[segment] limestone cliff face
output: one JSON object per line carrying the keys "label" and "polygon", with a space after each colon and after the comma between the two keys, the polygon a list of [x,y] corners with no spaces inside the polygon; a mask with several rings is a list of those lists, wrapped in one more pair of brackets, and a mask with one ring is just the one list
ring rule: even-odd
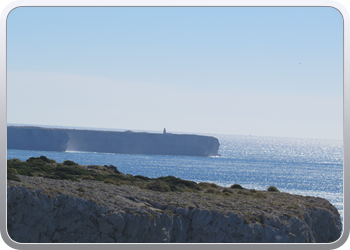
{"label": "limestone cliff face", "polygon": [[[264,224],[254,222],[247,224],[239,214],[233,213],[222,213],[216,210],[189,207],[185,208],[172,206],[150,201],[148,204],[153,210],[145,210],[141,207],[137,208],[120,210],[112,210],[97,204],[92,201],[77,197],[68,196],[64,194],[49,197],[38,190],[29,190],[23,187],[8,186],[7,205],[7,217],[8,231],[11,238],[18,242],[70,242],[137,243],[165,243],[169,242],[184,243],[202,243],[206,242],[227,243],[284,243],[331,242],[340,238],[341,226],[339,215],[330,209],[313,208],[304,213],[302,218],[292,217],[283,221],[278,216],[265,219]],[[125,197],[136,202],[142,202],[134,197]]]}
{"label": "limestone cliff face", "polygon": [[7,134],[8,138],[8,149],[36,150],[49,151],[64,151],[68,150],[73,151],[102,152],[109,153],[132,154],[163,155],[205,156],[218,156],[219,143],[218,139],[210,136],[191,135],[183,134],[167,134],[145,133],[127,132],[105,131],[84,130],[64,129],[53,129],[34,127],[20,127],[8,126]]}
{"label": "limestone cliff face", "polygon": [[28,150],[49,151],[65,151],[69,140],[69,136],[65,131],[57,129],[44,128],[34,127],[23,127],[7,126],[7,148],[10,149]]}
{"label": "limestone cliff face", "polygon": [[206,156],[214,156],[218,155],[219,143],[218,139],[208,136],[191,135],[181,134],[163,134],[147,133],[125,132],[95,131],[87,130],[66,130],[70,139],[68,143],[68,150],[73,150],[93,152],[105,152],[110,153],[133,154],[162,155]]}

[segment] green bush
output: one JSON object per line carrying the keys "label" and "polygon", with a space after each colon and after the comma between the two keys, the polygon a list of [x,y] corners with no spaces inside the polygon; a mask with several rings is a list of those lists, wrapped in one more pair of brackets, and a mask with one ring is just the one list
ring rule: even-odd
{"label": "green bush", "polygon": [[171,189],[167,184],[162,181],[158,180],[155,180],[151,182],[146,184],[146,188],[150,190],[158,191],[163,192],[167,192],[171,191]]}
{"label": "green bush", "polygon": [[144,176],[138,175],[133,176],[138,179],[144,180],[148,181],[146,180],[150,180],[152,179]]}
{"label": "green bush", "polygon": [[44,160],[39,157],[31,157],[27,159],[26,162],[44,162],[46,161],[42,161]]}
{"label": "green bush", "polygon": [[211,188],[209,188],[207,189],[203,192],[208,193],[214,193],[217,191]]}
{"label": "green bush", "polygon": [[258,198],[267,198],[267,195],[263,193],[259,192],[256,194],[257,199]]}
{"label": "green bush", "polygon": [[10,180],[22,182],[21,181],[16,175],[17,173],[16,169],[12,168],[7,168],[7,180]]}
{"label": "green bush", "polygon": [[267,191],[272,192],[281,192],[274,186],[270,186],[267,190]]}
{"label": "green bush", "polygon": [[234,192],[228,189],[229,188],[225,188],[221,191],[224,193],[228,193],[232,194]]}
{"label": "green bush", "polygon": [[30,165],[38,164],[39,165],[47,165],[45,164],[49,162],[47,162],[41,158],[39,157],[31,157],[25,161],[27,162],[25,163],[31,163]]}
{"label": "green bush", "polygon": [[48,178],[53,179],[64,180],[79,181],[78,179],[77,179],[73,176],[69,174],[67,174],[60,172],[55,172],[52,174],[47,174],[42,177],[44,178]]}
{"label": "green bush", "polygon": [[254,198],[267,198],[267,195],[263,193],[259,192],[258,193],[255,189],[254,191],[248,190],[238,190],[237,194],[239,194],[253,197]]}
{"label": "green bush", "polygon": [[56,163],[56,161],[51,159],[49,159],[45,156],[41,156],[36,159],[41,159],[43,161],[47,163]]}
{"label": "green bush", "polygon": [[85,189],[81,187],[80,187],[76,189],[77,191],[81,192],[85,192]]}
{"label": "green bush", "polygon": [[17,170],[14,168],[7,168],[7,173],[16,174],[18,174]]}
{"label": "green bush", "polygon": [[61,166],[57,166],[55,170],[59,172],[60,172],[73,175],[82,175],[86,173],[86,171],[85,170],[81,168],[71,167]]}
{"label": "green bush", "polygon": [[252,194],[248,191],[238,190],[237,194],[247,195],[251,195]]}
{"label": "green bush", "polygon": [[118,186],[121,185],[121,181],[117,179],[118,180],[109,179],[105,179],[104,182],[105,183],[113,184]]}
{"label": "green bush", "polygon": [[106,177],[107,176],[105,176],[101,174],[98,174],[94,173],[96,174],[91,174],[92,177],[93,175],[94,180],[99,181],[104,181]]}
{"label": "green bush", "polygon": [[23,165],[19,165],[9,166],[8,164],[8,168],[14,167],[12,168],[16,169],[17,173],[21,175],[32,176],[35,171],[29,166],[27,165],[29,164],[21,164]]}
{"label": "green bush", "polygon": [[88,165],[87,168],[101,169],[100,168],[100,166],[98,165]]}
{"label": "green bush", "polygon": [[235,189],[244,189],[241,185],[237,184],[233,184],[233,186],[232,184],[230,188]]}
{"label": "green bush", "polygon": [[208,188],[219,188],[217,187],[219,186],[214,183],[201,182],[201,183],[198,184],[198,185],[201,189]]}
{"label": "green bush", "polygon": [[228,193],[229,192],[226,192],[222,193],[222,195],[228,197],[232,197],[232,194]]}
{"label": "green bush", "polygon": [[184,188],[186,189],[182,189],[178,192],[184,192],[195,193],[200,192],[196,189],[190,188]]}
{"label": "green bush", "polygon": [[89,180],[94,180],[94,177],[90,175],[86,175],[82,177],[82,179]]}
{"label": "green bush", "polygon": [[175,176],[168,176],[164,177],[160,177],[156,179],[159,180],[165,183],[166,183],[166,185],[170,187],[171,191],[179,191],[178,187],[176,186],[184,186],[187,188],[195,189],[198,190],[200,189],[197,183],[193,181],[182,180],[182,179],[174,177]]}
{"label": "green bush", "polygon": [[13,159],[6,160],[9,162],[21,162],[21,160],[17,158],[13,158]]}
{"label": "green bush", "polygon": [[63,165],[69,166],[78,165],[78,164],[73,161],[69,160],[65,160],[63,163]]}

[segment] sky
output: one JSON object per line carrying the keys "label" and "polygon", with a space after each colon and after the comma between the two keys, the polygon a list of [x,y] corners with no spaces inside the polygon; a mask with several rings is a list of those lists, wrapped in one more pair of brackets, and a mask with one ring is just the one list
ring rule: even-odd
{"label": "sky", "polygon": [[343,139],[343,19],[338,10],[328,7],[116,7],[20,7],[10,13],[7,20],[7,123],[160,131],[175,132],[246,135],[331,139]]}

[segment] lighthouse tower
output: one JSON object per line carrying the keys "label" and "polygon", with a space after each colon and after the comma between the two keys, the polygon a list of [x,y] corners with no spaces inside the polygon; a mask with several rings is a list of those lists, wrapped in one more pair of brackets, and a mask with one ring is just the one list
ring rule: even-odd
{"label": "lighthouse tower", "polygon": [[166,128],[164,128],[163,133],[164,134],[166,134]]}

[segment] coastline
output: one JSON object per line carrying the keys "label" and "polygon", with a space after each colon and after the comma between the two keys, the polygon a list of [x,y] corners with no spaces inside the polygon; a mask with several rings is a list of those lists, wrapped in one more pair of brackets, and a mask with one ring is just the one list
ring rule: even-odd
{"label": "coastline", "polygon": [[[69,238],[69,232],[77,228],[76,220],[62,217],[68,207],[79,219],[80,223],[93,223],[92,213],[99,218],[90,234],[101,233],[104,226],[113,225],[104,237],[115,242],[302,242],[330,242],[336,240],[340,236],[341,226],[338,210],[325,199],[315,197],[295,195],[285,193],[247,189],[224,188],[212,183],[194,184],[185,180],[171,178],[165,179],[157,178],[159,182],[168,185],[169,189],[162,190],[162,185],[157,185],[155,190],[147,184],[157,180],[139,176],[125,175],[102,166],[91,168],[81,165],[65,166],[71,168],[93,169],[98,172],[113,176],[121,182],[99,181],[77,176],[80,181],[61,180],[49,178],[43,178],[38,172],[30,176],[17,175],[21,181],[8,180],[8,191],[9,207],[8,222],[13,223],[10,231],[14,239],[31,240],[20,234],[19,228],[23,228],[23,224],[34,226],[40,233],[36,240],[46,242],[53,242],[58,233],[62,233],[64,242],[75,242],[73,238]],[[40,230],[49,226],[45,224],[40,226],[35,225],[44,218],[52,224],[49,233]],[[121,217],[125,223],[122,230],[116,228],[119,224],[113,224],[113,217]],[[33,204],[36,209],[45,207],[49,211],[38,216],[36,210],[31,210],[28,204]],[[134,232],[141,223],[148,233],[147,237],[141,232]],[[168,232],[166,237],[156,237],[160,232],[160,225]],[[66,232],[60,231],[62,226],[60,220],[66,221]],[[77,233],[78,242],[86,242],[82,234]],[[131,237],[129,233],[123,234],[126,229],[132,231],[135,236]],[[179,181],[174,187],[174,192],[170,188],[174,181]],[[20,216],[14,216],[19,210]],[[91,212],[85,213],[84,208]],[[102,239],[95,238],[94,242]],[[220,233],[215,233],[220,228]],[[106,220],[103,224],[100,220]]]}

